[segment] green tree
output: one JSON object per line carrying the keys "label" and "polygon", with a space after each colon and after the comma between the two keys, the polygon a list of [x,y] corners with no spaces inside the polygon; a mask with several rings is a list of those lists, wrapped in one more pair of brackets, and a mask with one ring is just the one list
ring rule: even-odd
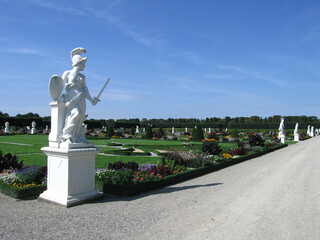
{"label": "green tree", "polygon": [[147,139],[151,139],[153,136],[152,129],[150,125],[148,124],[146,127],[146,131],[145,138]]}
{"label": "green tree", "polygon": [[114,134],[114,130],[112,125],[109,125],[108,127],[106,136],[108,137],[112,137]]}
{"label": "green tree", "polygon": [[193,142],[194,141],[200,141],[204,139],[204,135],[201,127],[202,126],[196,125],[193,130],[192,135]]}

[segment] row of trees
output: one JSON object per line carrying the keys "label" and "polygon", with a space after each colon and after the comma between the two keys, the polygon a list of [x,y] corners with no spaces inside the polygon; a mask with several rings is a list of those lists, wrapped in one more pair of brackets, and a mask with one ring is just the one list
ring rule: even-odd
{"label": "row of trees", "polygon": [[[202,119],[194,118],[179,118],[157,119],[148,119],[144,118],[140,119],[136,118],[128,119],[97,119],[91,119],[85,121],[89,129],[106,127],[111,126],[115,128],[129,128],[138,126],[141,127],[146,127],[150,125],[155,128],[168,128],[172,127],[181,128],[187,127],[192,129],[196,124],[202,127],[240,129],[277,129],[279,126],[281,116],[279,115],[272,116],[263,118],[258,116],[244,117],[229,117],[221,118],[215,117]],[[0,126],[4,126],[5,122],[9,122],[11,126],[21,127],[30,126],[33,120],[37,123],[37,126],[45,128],[46,125],[50,126],[50,117],[41,117],[36,113],[18,114],[15,116],[10,116],[6,113],[0,112]],[[295,124],[299,122],[300,128],[305,128],[310,125],[320,129],[320,119],[315,116],[285,116],[285,124],[286,128],[294,128]]]}

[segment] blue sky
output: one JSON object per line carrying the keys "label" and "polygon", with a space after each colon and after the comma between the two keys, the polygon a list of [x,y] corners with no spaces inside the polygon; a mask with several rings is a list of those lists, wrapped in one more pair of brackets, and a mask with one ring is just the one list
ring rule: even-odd
{"label": "blue sky", "polygon": [[264,117],[275,115],[297,115],[320,116],[320,2],[311,0],[306,1],[300,0],[247,0],[243,1],[233,0],[104,0],[53,1],[47,0],[0,0],[0,110],[14,116],[19,113],[33,112],[45,116],[50,115],[48,82],[53,74],[61,75],[66,70],[71,69],[70,51],[76,47],[86,47],[88,60],[84,72],[91,95],[96,96],[108,76],[112,78],[98,105],[93,107],[87,103],[89,118],[101,119],[140,118],[196,118],[258,115]]}

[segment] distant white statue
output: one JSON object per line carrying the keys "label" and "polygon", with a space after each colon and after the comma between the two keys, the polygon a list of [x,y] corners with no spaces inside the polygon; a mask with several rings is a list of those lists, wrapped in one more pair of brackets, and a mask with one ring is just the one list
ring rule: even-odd
{"label": "distant white statue", "polygon": [[4,133],[10,133],[9,126],[9,122],[5,122],[5,126]]}
{"label": "distant white statue", "polygon": [[172,132],[174,135],[175,131],[175,128],[173,126],[172,128]]}
{"label": "distant white statue", "polygon": [[308,124],[307,131],[307,135],[310,136],[311,134],[310,124],[309,126]]}
{"label": "distant white statue", "polygon": [[209,127],[209,131],[211,134],[211,127]]}
{"label": "distant white statue", "polygon": [[299,123],[296,123],[294,131],[294,141],[299,141],[299,128],[298,130]]}
{"label": "distant white statue", "polygon": [[285,143],[285,139],[284,126],[284,119],[285,118],[281,117],[281,121],[279,127],[278,140],[279,138],[281,142],[284,143]]}
{"label": "distant white statue", "polygon": [[310,131],[310,136],[313,137],[314,137],[314,126],[311,126]]}
{"label": "distant white statue", "polygon": [[188,132],[188,128],[186,126],[185,131],[186,132]]}
{"label": "distant white statue", "polygon": [[36,129],[36,123],[34,120],[31,125],[32,126],[31,130],[31,134],[36,134],[37,130]]}

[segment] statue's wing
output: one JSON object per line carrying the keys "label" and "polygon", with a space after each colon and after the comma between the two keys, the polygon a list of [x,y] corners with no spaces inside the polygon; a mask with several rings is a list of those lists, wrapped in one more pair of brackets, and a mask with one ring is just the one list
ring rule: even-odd
{"label": "statue's wing", "polygon": [[49,90],[51,97],[54,101],[57,101],[63,89],[64,85],[63,79],[59,76],[54,74],[50,80],[49,85]]}

